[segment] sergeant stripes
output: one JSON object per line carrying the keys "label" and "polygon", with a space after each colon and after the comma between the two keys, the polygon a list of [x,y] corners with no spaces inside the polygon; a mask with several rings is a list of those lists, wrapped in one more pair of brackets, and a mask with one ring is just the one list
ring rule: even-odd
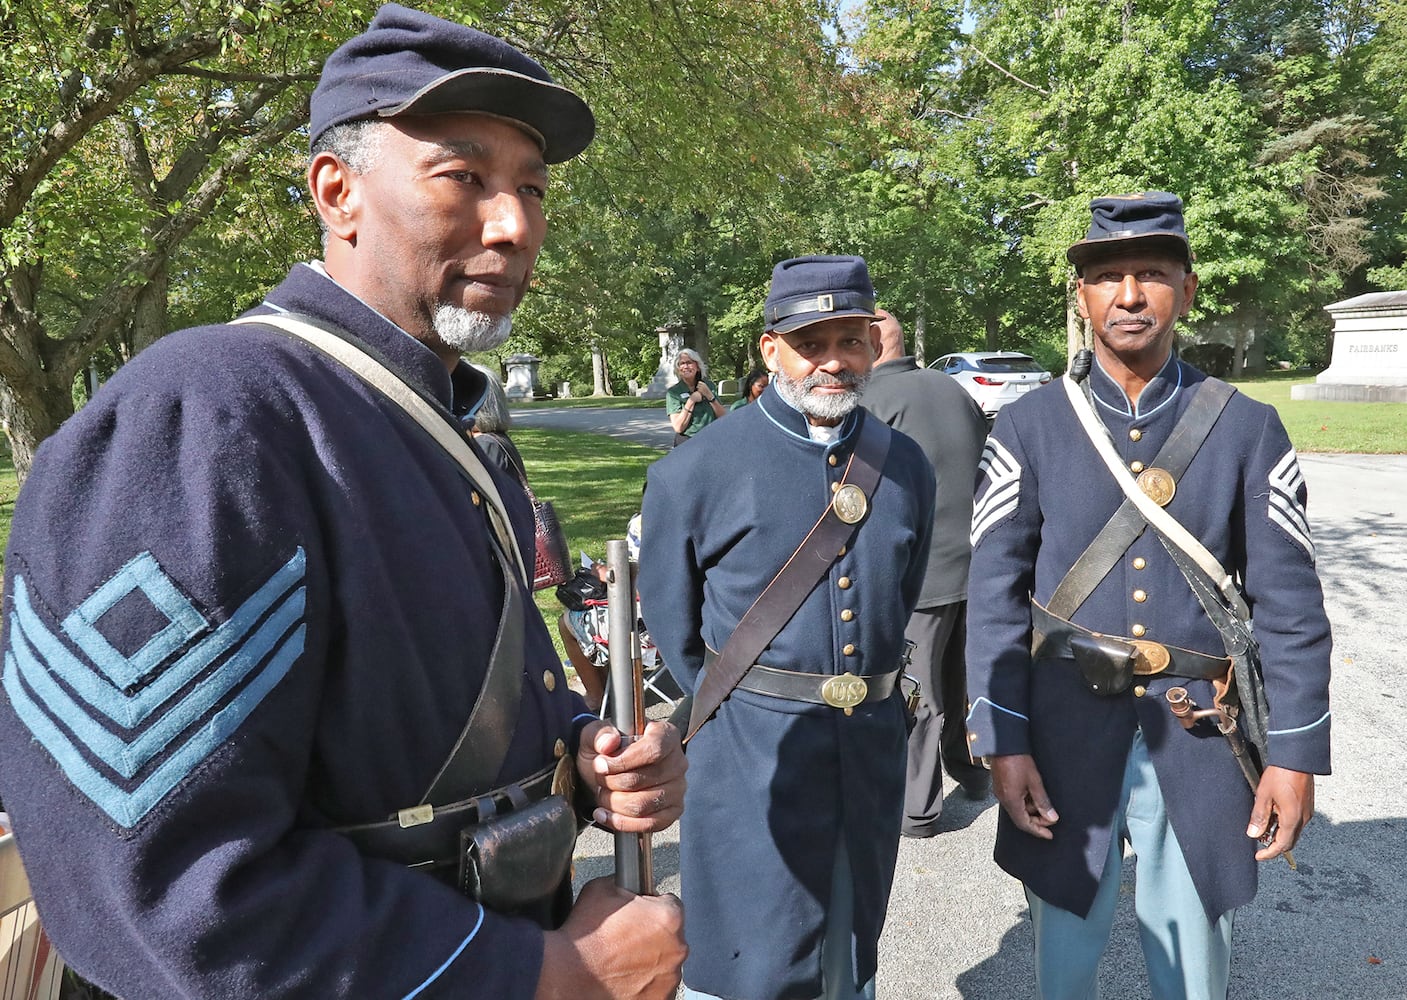
{"label": "sergeant stripes", "polygon": [[970,542],[975,546],[982,535],[997,522],[1016,510],[1018,503],[1022,469],[1010,452],[996,438],[988,438],[979,465],[979,474],[985,473],[989,485],[976,501],[974,506]]}
{"label": "sergeant stripes", "polygon": [[1306,551],[1312,562],[1315,558],[1315,551],[1305,509],[1299,499],[1304,482],[1295,451],[1292,447],[1272,468],[1269,477],[1268,515],[1271,521],[1277,524],[1297,543]]}

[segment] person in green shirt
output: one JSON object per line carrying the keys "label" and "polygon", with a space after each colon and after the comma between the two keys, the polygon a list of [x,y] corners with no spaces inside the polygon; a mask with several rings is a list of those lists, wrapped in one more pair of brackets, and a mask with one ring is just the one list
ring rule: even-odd
{"label": "person in green shirt", "polygon": [[707,370],[698,353],[691,348],[682,348],[676,358],[674,370],[680,380],[666,390],[666,411],[675,434],[675,446],[698,433],[701,429],[724,415],[726,411],[718,399],[716,387],[707,377]]}
{"label": "person in green shirt", "polygon": [[738,409],[756,400],[768,386],[770,381],[769,374],[765,369],[752,369],[743,380],[739,397],[729,407],[730,411]]}

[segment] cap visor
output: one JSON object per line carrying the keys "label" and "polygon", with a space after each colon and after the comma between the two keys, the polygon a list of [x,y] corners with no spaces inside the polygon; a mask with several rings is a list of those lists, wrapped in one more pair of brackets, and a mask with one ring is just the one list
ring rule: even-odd
{"label": "cap visor", "polygon": [[[1080,268],[1091,259],[1120,253],[1166,251],[1172,256],[1191,262],[1190,242],[1179,233],[1156,232],[1124,237],[1115,237],[1092,240],[1082,240],[1072,245],[1066,252],[1067,261]],[[1134,247],[1140,243],[1147,243],[1146,247]]]}
{"label": "cap visor", "polygon": [[802,313],[786,317],[766,331],[777,334],[787,334],[808,326],[840,318],[860,317],[872,320],[877,319],[877,314],[860,309],[851,308],[824,313]]}
{"label": "cap visor", "polygon": [[587,147],[594,137],[595,121],[591,110],[579,96],[564,87],[507,70],[473,68],[446,75],[427,85],[403,104],[380,110],[381,117],[447,113],[483,113],[520,123],[542,140],[544,160],[549,163],[560,163],[577,155]]}

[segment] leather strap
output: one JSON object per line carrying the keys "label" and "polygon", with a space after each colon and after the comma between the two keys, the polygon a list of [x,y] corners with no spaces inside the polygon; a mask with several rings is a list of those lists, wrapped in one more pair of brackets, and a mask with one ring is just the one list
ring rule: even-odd
{"label": "leather strap", "polygon": [[[1167,652],[1168,658],[1166,664],[1156,669],[1144,667],[1147,659],[1141,656],[1135,664],[1134,674],[1138,676],[1165,674],[1182,678],[1213,680],[1224,680],[1233,665],[1230,657],[1212,655],[1161,643],[1149,643],[1147,640],[1113,637],[1136,646],[1142,644],[1156,646]],[[1096,635],[1092,631],[1055,615],[1037,602],[1032,601],[1033,644],[1032,658],[1070,659],[1072,655],[1070,640],[1074,634]]]}
{"label": "leather strap", "polygon": [[[735,687],[742,690],[790,701],[835,706],[823,696],[822,689],[826,683],[835,680],[838,675],[824,675],[784,670],[755,663]],[[870,703],[884,700],[891,695],[902,671],[896,669],[885,674],[863,676],[858,679],[865,681],[865,694],[860,703]]]}
{"label": "leather strap", "polygon": [[[1061,618],[1071,618],[1104,578],[1119,562],[1129,547],[1145,530],[1147,523],[1132,500],[1126,498],[1105,526],[1072,566],[1050,598],[1049,610]],[[1153,461],[1152,466],[1168,471],[1176,480],[1180,480],[1207,437],[1234,391],[1226,382],[1208,379],[1193,389],[1193,398],[1168,439]]]}
{"label": "leather strap", "polygon": [[478,696],[456,744],[417,805],[459,801],[492,788],[507,756],[521,703],[525,628],[523,563],[501,499],[491,478],[449,414],[422,395],[346,333],[306,316],[286,313],[236,319],[234,324],[267,326],[310,345],[325,357],[344,366],[407,413],[438,444],[487,504],[491,528],[487,536],[504,581],[504,601],[490,658]]}
{"label": "leather strap", "polygon": [[[765,648],[792,617],[841,552],[858,527],[841,520],[832,504],[827,505],[825,512],[744,615],[711,668],[705,671],[696,691],[686,744],[718,709]],[[864,410],[858,410],[861,422],[854,451],[839,484],[857,486],[869,500],[880,478],[893,433],[890,427]]]}
{"label": "leather strap", "polygon": [[556,764],[520,782],[427,811],[425,821],[407,826],[396,816],[385,821],[337,828],[333,831],[350,838],[362,854],[411,866],[457,864],[460,834],[464,828],[510,808],[518,808],[545,798],[551,793]]}

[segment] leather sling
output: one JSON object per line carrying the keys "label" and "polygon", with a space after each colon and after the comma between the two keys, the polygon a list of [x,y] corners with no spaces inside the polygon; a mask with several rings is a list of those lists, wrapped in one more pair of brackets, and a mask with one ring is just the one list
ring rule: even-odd
{"label": "leather sling", "polygon": [[236,318],[233,324],[268,327],[311,346],[323,356],[342,365],[409,415],[454,462],[460,473],[484,499],[489,511],[489,543],[503,576],[505,597],[485,678],[468,719],[454,747],[416,806],[454,803],[491,790],[506,757],[520,709],[524,663],[524,565],[501,498],[490,476],[452,417],[437,402],[429,400],[348,333],[301,314],[283,313]]}
{"label": "leather sling", "polygon": [[[1130,545],[1143,533],[1147,524],[1133,500],[1126,498],[1103,528],[1072,566],[1049,600],[1047,610],[1058,617],[1070,619],[1105,577],[1119,562]],[[1165,470],[1179,481],[1201,447],[1234,391],[1231,386],[1219,380],[1208,380],[1196,387],[1191,402],[1150,466]]]}
{"label": "leather sling", "polygon": [[[714,663],[706,670],[696,690],[685,743],[689,742],[729,696],[765,648],[793,616],[836,559],[860,525],[843,522],[832,503],[827,505],[825,512],[743,616]],[[857,486],[869,500],[880,478],[892,438],[892,428],[862,409],[856,445],[838,486]]]}

